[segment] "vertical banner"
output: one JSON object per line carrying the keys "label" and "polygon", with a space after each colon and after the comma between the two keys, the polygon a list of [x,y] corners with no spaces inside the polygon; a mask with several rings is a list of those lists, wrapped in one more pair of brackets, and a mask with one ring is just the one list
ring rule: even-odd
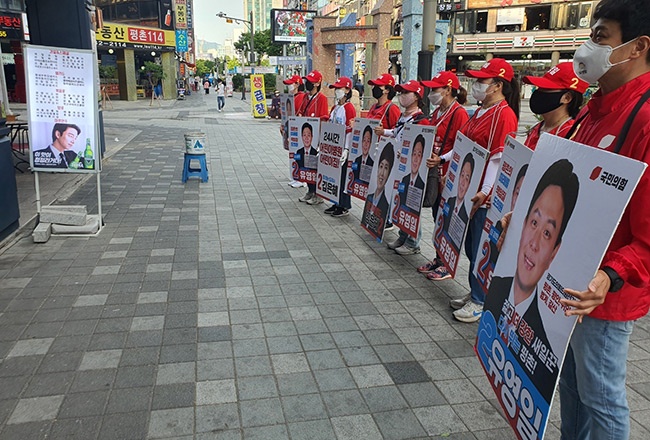
{"label": "vertical banner", "polygon": [[289,147],[291,167],[292,171],[291,175],[294,180],[314,184],[316,183],[317,164],[318,164],[317,156],[318,152],[317,148],[314,146],[319,138],[320,126],[320,118],[289,117]]}
{"label": "vertical banner", "polygon": [[176,51],[181,53],[188,52],[188,37],[187,30],[176,30],[175,33],[175,37]]}
{"label": "vertical banner", "polygon": [[389,187],[389,179],[394,166],[397,160],[397,156],[396,139],[383,137],[379,140],[378,150],[378,154],[374,163],[368,187],[368,193],[364,207],[361,222],[361,226],[373,237],[381,242],[390,209],[390,199],[392,195],[392,187]]}
{"label": "vertical banner", "polygon": [[629,200],[645,169],[646,164],[612,153],[543,133],[531,160],[512,217],[501,253],[496,265],[478,330],[475,350],[509,422],[518,439],[542,439],[547,425],[551,405],[568,344],[577,318],[565,316],[566,307],[560,303],[560,299],[575,299],[563,289],[585,290],[598,268]]}
{"label": "vertical banner", "polygon": [[30,143],[30,156],[31,166],[34,171],[94,173],[100,169],[96,129],[97,101],[97,84],[93,75],[96,58],[91,50],[71,49],[25,45],[27,91],[29,104],[28,109]]}
{"label": "vertical banner", "polygon": [[187,23],[187,11],[186,0],[174,0],[175,14],[176,30],[185,30],[188,28]]}
{"label": "vertical banner", "polygon": [[475,195],[478,190],[487,161],[488,151],[458,131],[452,153],[452,160],[448,169],[446,183],[443,189],[440,205],[437,216],[433,243],[449,273],[455,277],[458,260],[469,222],[469,216],[472,206],[471,198]]}
{"label": "vertical banner", "polygon": [[417,239],[420,223],[420,214],[425,193],[428,170],[425,159],[431,156],[436,128],[420,125],[406,124],[404,128],[398,163],[395,175],[396,179],[393,184],[392,223],[408,235]]}
{"label": "vertical banner", "polygon": [[260,74],[250,74],[251,99],[251,103],[253,115],[256,118],[264,118],[268,115],[265,93],[264,76]]}
{"label": "vertical banner", "polygon": [[501,246],[499,241],[503,228],[503,219],[506,214],[513,211],[528,168],[528,164],[533,153],[529,148],[511,137],[507,137],[498,175],[492,193],[491,206],[488,212],[480,240],[478,257],[479,261],[474,266],[474,275],[479,282],[482,289],[487,293],[492,276],[499,254]]}
{"label": "vertical banner", "polygon": [[341,183],[341,168],[340,161],[345,144],[346,126],[342,124],[330,122],[322,122],[320,128],[319,152],[316,183],[316,195],[332,202],[338,205]]}
{"label": "vertical banner", "polygon": [[351,145],[348,161],[348,170],[345,185],[345,192],[364,201],[368,192],[368,184],[371,178],[372,170],[377,150],[376,146],[378,137],[374,132],[374,128],[379,125],[380,121],[375,119],[357,118],[354,122]]}

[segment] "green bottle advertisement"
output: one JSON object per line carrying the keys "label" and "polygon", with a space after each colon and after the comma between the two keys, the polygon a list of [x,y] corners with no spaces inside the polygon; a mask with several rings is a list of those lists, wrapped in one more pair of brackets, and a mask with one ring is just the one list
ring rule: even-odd
{"label": "green bottle advertisement", "polygon": [[84,157],[85,169],[94,169],[94,162],[93,151],[91,146],[91,142],[90,138],[87,138],[86,145],[84,153]]}
{"label": "green bottle advertisement", "polygon": [[72,162],[70,162],[68,168],[71,169],[76,169],[83,168],[83,164],[82,164],[81,160],[83,156],[82,152],[79,152]]}

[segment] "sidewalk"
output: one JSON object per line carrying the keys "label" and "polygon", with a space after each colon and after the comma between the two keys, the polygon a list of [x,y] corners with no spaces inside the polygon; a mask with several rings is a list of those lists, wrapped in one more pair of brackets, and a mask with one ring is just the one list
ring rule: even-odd
{"label": "sidewalk", "polygon": [[[414,269],[434,254],[430,239],[434,222],[425,220],[422,255],[399,257],[360,228],[361,204],[354,201],[350,217],[338,219],[323,215],[324,206],[313,207],[297,202],[304,190],[289,188],[286,153],[280,146],[277,121],[253,120],[239,98],[227,98],[225,113],[216,113],[216,96],[194,94],[183,101],[168,102],[162,109],[148,108],[148,103],[118,103],[105,113],[105,124],[125,145],[110,147],[114,152],[101,172],[106,227],[96,238],[54,238],[40,246],[25,237],[0,256],[0,439],[266,439],[514,439],[472,350],[477,325],[454,322],[447,301],[466,293],[467,260],[462,260],[458,279],[432,283]],[[632,411],[632,439],[650,439],[650,337],[650,321],[645,317],[635,326],[628,364],[628,395]],[[184,132],[201,129],[208,135],[209,182],[181,181]],[[80,185],[66,203],[87,204],[90,212],[96,211],[95,183],[94,178]],[[547,439],[558,439],[559,407],[555,405]]]}

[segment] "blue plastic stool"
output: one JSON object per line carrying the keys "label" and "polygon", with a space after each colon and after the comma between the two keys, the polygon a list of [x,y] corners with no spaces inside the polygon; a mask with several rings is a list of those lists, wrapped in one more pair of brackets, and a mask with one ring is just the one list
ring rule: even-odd
{"label": "blue plastic stool", "polygon": [[[185,183],[189,177],[200,177],[203,183],[208,181],[208,172],[206,159],[206,155],[202,155],[185,153],[184,156],[184,165],[182,177],[182,183]],[[200,163],[200,168],[193,168],[190,166],[191,160],[196,160]]]}

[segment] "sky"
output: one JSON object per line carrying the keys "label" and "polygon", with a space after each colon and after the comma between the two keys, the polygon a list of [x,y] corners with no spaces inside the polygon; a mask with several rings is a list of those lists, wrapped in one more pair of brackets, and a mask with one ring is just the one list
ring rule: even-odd
{"label": "sky", "polygon": [[233,36],[232,32],[235,28],[240,27],[244,28],[245,25],[230,24],[226,23],[224,19],[216,17],[216,13],[223,12],[229,16],[236,18],[243,18],[243,0],[194,0],[194,25],[197,38],[221,44],[223,44],[224,40]]}

